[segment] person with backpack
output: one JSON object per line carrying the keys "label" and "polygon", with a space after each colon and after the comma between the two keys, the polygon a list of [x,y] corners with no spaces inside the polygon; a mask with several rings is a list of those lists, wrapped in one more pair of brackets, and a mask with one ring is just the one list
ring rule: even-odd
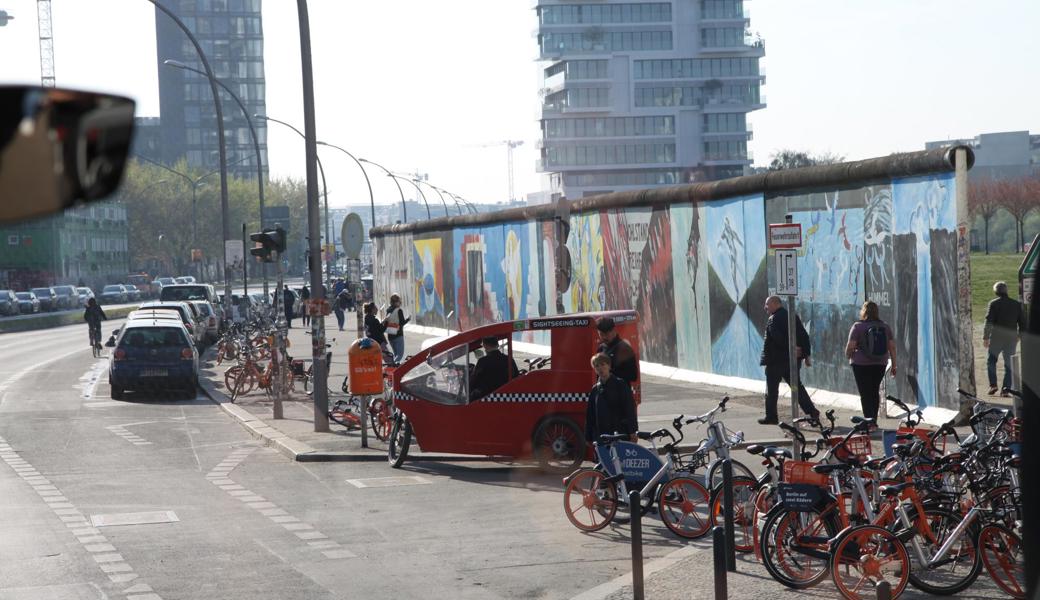
{"label": "person with backpack", "polygon": [[[783,306],[780,297],[773,295],[766,299],[764,309],[769,314],[760,361],[760,365],[765,367],[767,391],[765,398],[765,417],[758,420],[760,424],[779,424],[777,405],[781,379],[790,385],[790,374],[788,339],[787,311]],[[796,314],[796,364],[799,369],[803,360],[811,367],[811,339]],[[799,377],[798,402],[804,414],[818,421],[819,413]]]}
{"label": "person with backpack", "polygon": [[880,405],[880,385],[884,377],[886,368],[891,360],[891,373],[894,377],[897,371],[895,342],[891,327],[880,319],[878,306],[875,302],[867,300],[862,306],[859,319],[850,330],[845,353],[850,362],[858,389],[864,418],[877,418]]}
{"label": "person with backpack", "polygon": [[399,364],[403,361],[405,352],[405,343],[403,335],[403,328],[411,319],[404,316],[401,297],[397,293],[390,295],[390,304],[386,311],[386,335],[394,356],[394,361]]}
{"label": "person with backpack", "polygon": [[350,305],[350,295],[346,288],[344,288],[336,295],[334,309],[336,317],[338,323],[339,331],[344,331],[345,319],[345,312]]}

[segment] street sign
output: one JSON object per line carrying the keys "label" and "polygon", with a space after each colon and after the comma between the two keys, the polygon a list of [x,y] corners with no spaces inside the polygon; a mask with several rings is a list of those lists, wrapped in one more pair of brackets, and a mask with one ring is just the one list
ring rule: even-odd
{"label": "street sign", "polygon": [[359,259],[364,242],[364,226],[361,217],[356,213],[349,213],[342,223],[341,236],[344,252],[349,259]]}
{"label": "street sign", "polygon": [[1034,291],[1034,280],[1032,276],[1023,279],[1022,284],[1022,303],[1027,306],[1031,305]]}
{"label": "street sign", "polygon": [[194,262],[200,262],[203,258],[203,254],[201,249],[195,248],[191,250],[191,260]]}
{"label": "street sign", "polygon": [[802,248],[802,235],[801,224],[797,223],[776,223],[768,225],[769,235],[769,249],[779,249]]}
{"label": "street sign", "polygon": [[1025,256],[1018,272],[1020,296],[1024,305],[1028,306],[1031,304],[1033,292],[1033,283],[1037,270],[1040,265],[1040,235],[1039,233],[1029,245]]}
{"label": "street sign", "polygon": [[272,229],[277,225],[279,225],[288,232],[290,228],[290,211],[288,206],[266,206],[263,208],[261,230]]}
{"label": "street sign", "polygon": [[242,270],[244,262],[244,249],[241,241],[237,240],[225,240],[225,270]]}
{"label": "street sign", "polygon": [[775,256],[776,266],[776,295],[783,296],[797,296],[798,290],[797,251],[789,249],[776,250]]}
{"label": "street sign", "polygon": [[361,281],[361,261],[358,259],[352,259],[347,261],[348,271],[348,281],[354,284],[359,284]]}

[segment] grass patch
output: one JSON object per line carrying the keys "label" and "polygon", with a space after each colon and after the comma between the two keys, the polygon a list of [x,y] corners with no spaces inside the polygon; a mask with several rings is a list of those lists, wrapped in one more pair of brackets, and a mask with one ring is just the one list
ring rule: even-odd
{"label": "grass patch", "polygon": [[1009,294],[1011,298],[1019,299],[1018,282],[1018,270],[1024,257],[1024,254],[994,254],[972,253],[971,258],[972,317],[973,322],[980,323],[984,322],[988,303],[995,297],[992,287],[995,282],[1002,280],[1008,282]]}
{"label": "grass patch", "polygon": [[[4,320],[0,320],[0,333],[7,333],[51,328],[84,323],[82,310],[77,309],[58,313],[40,314],[27,318]],[[128,306],[130,307],[113,308],[106,311],[106,316],[110,319],[117,319],[122,318],[137,308],[137,306]]]}

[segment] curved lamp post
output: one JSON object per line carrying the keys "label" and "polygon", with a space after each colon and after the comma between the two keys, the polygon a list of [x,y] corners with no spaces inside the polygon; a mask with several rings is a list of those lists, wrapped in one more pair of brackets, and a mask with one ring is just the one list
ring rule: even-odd
{"label": "curved lamp post", "polygon": [[427,211],[428,219],[432,219],[432,217],[428,203],[424,193],[422,191],[417,182],[411,178],[391,173],[390,175],[396,179],[400,179],[406,181],[410,183],[416,188],[423,200]]}
{"label": "curved lamp post", "polygon": [[456,206],[457,211],[460,216],[462,214],[461,207],[457,199],[449,192],[431,184],[424,182],[427,185],[432,188],[436,191],[441,195],[442,203],[444,200],[443,193],[446,193],[453,198],[453,202]]}
{"label": "curved lamp post", "polygon": [[[159,10],[168,16],[189,39],[193,45],[204,68],[213,96],[217,126],[221,192],[222,234],[224,244],[230,239],[228,186],[227,179],[227,159],[225,145],[225,135],[222,109],[215,77],[211,67],[198,41],[182,21],[171,11],[156,0],[145,0],[151,3]],[[225,307],[226,314],[231,314],[231,284],[226,262],[226,250],[224,259]]]}
{"label": "curved lamp post", "polygon": [[361,170],[364,176],[369,193],[370,198],[371,218],[372,227],[376,226],[374,203],[374,195],[368,175],[360,161],[352,154],[343,148],[332,144],[321,141],[318,141],[317,144],[335,149],[345,154],[353,160]]}
{"label": "curved lamp post", "polygon": [[427,182],[429,181],[415,179],[416,183],[423,183],[435,191],[438,195],[441,200],[444,207],[445,212],[445,216],[449,216],[448,208],[445,200],[443,195],[439,189],[432,185]]}
{"label": "curved lamp post", "polygon": [[[254,147],[257,168],[260,220],[259,218],[260,228],[263,229],[263,215],[265,204],[264,186],[263,182],[264,178],[261,152],[256,131],[248,110],[239,96],[227,85],[219,79],[215,79],[216,83],[228,93],[240,108],[247,123]],[[208,77],[206,72],[189,66],[177,60],[167,59],[162,64],[175,68],[191,72]],[[269,299],[269,294],[266,262],[261,263],[263,282],[264,298]]]}
{"label": "curved lamp post", "polygon": [[358,160],[363,163],[371,164],[380,168],[392,179],[397,186],[400,194],[403,214],[402,215],[404,223],[407,223],[407,211],[405,198],[403,192],[403,190],[397,180],[387,168],[379,164],[364,158],[359,158]]}

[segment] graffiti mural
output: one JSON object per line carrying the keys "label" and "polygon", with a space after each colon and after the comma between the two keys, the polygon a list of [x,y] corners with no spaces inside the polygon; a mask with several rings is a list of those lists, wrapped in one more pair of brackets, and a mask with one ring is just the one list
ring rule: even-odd
{"label": "graffiti mural", "polygon": [[419,319],[431,326],[443,327],[447,325],[444,317],[453,311],[453,303],[446,293],[445,282],[445,274],[450,272],[452,265],[451,252],[450,237],[446,235],[438,235],[430,238],[413,240],[413,253],[411,274],[413,278],[413,311]]}
{"label": "graffiti mural", "polygon": [[636,309],[639,313],[640,344],[643,360],[672,365],[676,364],[676,315],[673,291],[674,285],[672,262],[671,231],[668,209],[656,209],[651,213],[646,232],[647,240],[638,256],[638,262],[634,256],[631,261],[639,266],[633,276],[637,291]]}
{"label": "graffiti mural", "polygon": [[711,371],[711,324],[709,316],[709,303],[702,292],[708,287],[708,266],[701,228],[704,221],[703,216],[707,209],[706,205],[690,205],[671,206],[672,269],[674,281],[674,302],[676,318],[676,365],[681,368],[699,371]]}
{"label": "graffiti mural", "polygon": [[601,217],[597,214],[572,216],[570,220],[570,232],[567,242],[567,247],[570,253],[572,264],[571,284],[563,294],[563,305],[565,313],[603,310],[606,303],[606,294],[604,280],[604,261],[603,240],[601,232]]}

